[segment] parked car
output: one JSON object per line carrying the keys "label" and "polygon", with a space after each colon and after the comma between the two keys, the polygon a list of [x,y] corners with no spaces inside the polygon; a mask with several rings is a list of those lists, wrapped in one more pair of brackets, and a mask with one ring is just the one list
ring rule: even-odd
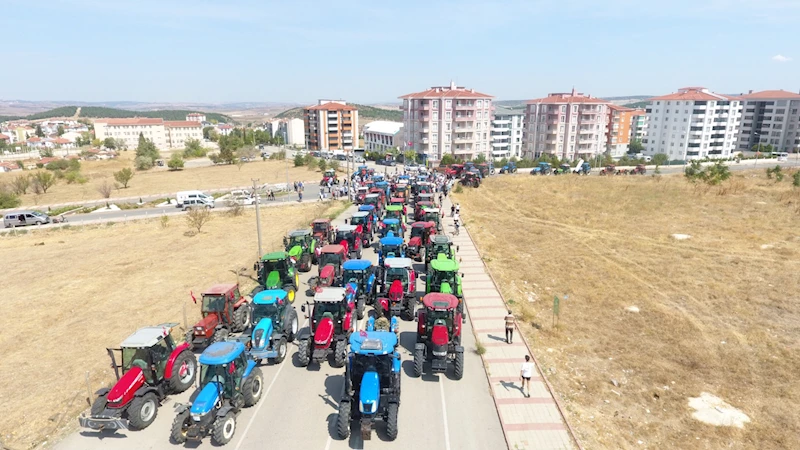
{"label": "parked car", "polygon": [[215,207],[215,203],[213,198],[207,199],[209,198],[193,198],[185,200],[183,203],[176,205],[184,211],[190,210],[194,208],[206,208],[210,209]]}
{"label": "parked car", "polygon": [[19,211],[6,214],[3,219],[4,227],[9,228],[13,228],[18,226],[33,225],[40,225],[50,223],[52,222],[51,218],[46,214],[35,211]]}

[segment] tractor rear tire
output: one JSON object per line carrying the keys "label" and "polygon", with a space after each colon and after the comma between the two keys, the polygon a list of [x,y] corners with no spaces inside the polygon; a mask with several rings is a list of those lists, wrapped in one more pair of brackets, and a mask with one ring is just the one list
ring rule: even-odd
{"label": "tractor rear tire", "polygon": [[309,272],[311,269],[313,261],[312,256],[311,254],[304,254],[303,256],[302,254],[300,261],[298,265],[298,269],[303,272]]}
{"label": "tractor rear tire", "polygon": [[358,299],[356,307],[357,319],[358,320],[362,320],[364,316],[365,310],[365,301],[363,297]]}
{"label": "tractor rear tire", "polygon": [[288,336],[287,341],[290,342],[294,342],[297,332],[299,329],[299,324],[297,315],[296,311],[293,309],[289,312],[286,330],[283,332]]}
{"label": "tractor rear tire", "polygon": [[223,328],[214,332],[209,342],[209,346],[215,343],[219,342],[223,342],[227,339],[230,334],[230,333],[227,329]]}
{"label": "tractor rear tire", "polygon": [[282,337],[278,344],[277,350],[278,356],[271,358],[271,362],[275,364],[281,364],[284,360],[288,352],[287,342],[285,337]]}
{"label": "tractor rear tire", "polygon": [[263,391],[263,375],[261,369],[257,367],[251,371],[251,373],[245,380],[242,386],[242,390],[244,399],[244,406],[249,407],[255,405],[261,398]]}
{"label": "tractor rear tire", "polygon": [[[195,356],[189,350],[185,350],[178,355],[173,364],[172,375],[169,381],[170,390],[174,393],[180,393],[185,391],[193,385],[196,377],[197,362]],[[181,369],[184,368],[185,372],[184,376],[181,376]]]}
{"label": "tractor rear tire", "polygon": [[104,411],[106,407],[107,403],[107,394],[105,394],[97,397],[92,404],[90,411],[91,416],[94,417],[101,415]]}
{"label": "tractor rear tire", "polygon": [[455,379],[460,380],[463,378],[464,366],[464,356],[463,352],[456,353],[454,364],[454,369]]}
{"label": "tractor rear tire", "polygon": [[349,402],[340,401],[339,406],[337,417],[337,434],[340,439],[345,439],[349,437],[350,433],[351,411],[351,403]]}
{"label": "tractor rear tire", "polygon": [[298,361],[301,366],[304,367],[308,366],[310,362],[310,358],[309,339],[303,339],[299,341],[298,356]]}
{"label": "tractor rear tire", "polygon": [[[187,409],[176,415],[173,421],[171,430],[170,439],[173,444],[182,444],[186,442],[187,438],[184,428],[185,424],[191,424],[190,411]],[[188,425],[186,428],[188,429]]]}
{"label": "tractor rear tire", "polygon": [[414,353],[414,377],[419,377],[423,374],[424,354],[424,349],[417,349]]}
{"label": "tractor rear tire", "polygon": [[344,367],[346,361],[347,355],[347,341],[343,340],[337,340],[335,345],[334,352],[334,362],[333,366],[338,368]]}
{"label": "tractor rear tire", "polygon": [[231,327],[234,332],[240,332],[246,329],[250,324],[251,316],[251,312],[249,304],[245,303],[238,308],[234,311],[233,318],[233,323]]}
{"label": "tractor rear tire", "polygon": [[388,439],[393,441],[397,438],[398,432],[398,420],[399,404],[395,403],[391,403],[388,405],[387,430],[387,435]]}
{"label": "tractor rear tire", "polygon": [[405,307],[406,306],[404,310],[404,319],[408,321],[413,321],[414,317],[414,299],[411,299],[407,298]]}
{"label": "tractor rear tire", "polygon": [[151,392],[139,397],[134,397],[128,408],[127,412],[130,428],[136,430],[142,430],[151,424],[156,419],[159,403],[155,394]]}
{"label": "tractor rear tire", "polygon": [[236,418],[233,412],[229,412],[223,417],[217,419],[212,428],[212,442],[216,445],[221,446],[227,444],[232,439],[236,429]]}

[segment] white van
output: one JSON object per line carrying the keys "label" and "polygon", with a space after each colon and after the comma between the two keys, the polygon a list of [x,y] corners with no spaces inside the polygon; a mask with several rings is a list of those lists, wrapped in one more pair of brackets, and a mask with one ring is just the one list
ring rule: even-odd
{"label": "white van", "polygon": [[214,204],[214,198],[211,196],[200,191],[181,191],[176,194],[177,207],[180,207],[186,200],[193,199],[203,199],[207,203]]}
{"label": "white van", "polygon": [[775,156],[776,157],[778,161],[788,161],[788,156],[789,156],[787,152],[773,152],[773,156]]}

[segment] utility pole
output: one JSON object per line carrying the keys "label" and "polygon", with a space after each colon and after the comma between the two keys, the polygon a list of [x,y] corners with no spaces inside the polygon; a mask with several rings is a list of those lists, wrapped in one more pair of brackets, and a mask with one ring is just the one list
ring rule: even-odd
{"label": "utility pole", "polygon": [[258,247],[258,251],[257,260],[261,258],[262,254],[262,242],[260,225],[259,204],[259,196],[257,190],[257,183],[260,179],[251,179],[253,183],[253,193],[255,197],[255,205],[256,219],[257,231]]}

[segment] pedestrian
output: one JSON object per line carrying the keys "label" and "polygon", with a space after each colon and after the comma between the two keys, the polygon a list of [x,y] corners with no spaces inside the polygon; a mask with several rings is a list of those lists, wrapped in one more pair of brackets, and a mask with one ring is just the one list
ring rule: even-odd
{"label": "pedestrian", "polygon": [[[533,365],[530,361],[530,356],[525,354],[525,362],[521,366],[521,370],[520,374],[522,382],[522,389],[523,395],[529,398],[530,396],[530,380],[532,376],[533,370]],[[527,383],[527,395],[525,389]]]}
{"label": "pedestrian", "polygon": [[456,208],[455,210],[457,214],[460,213],[460,203],[456,203]]}
{"label": "pedestrian", "polygon": [[455,214],[456,207],[455,204],[451,204],[451,216],[452,218]]}
{"label": "pedestrian", "polygon": [[513,335],[515,324],[515,318],[510,309],[508,311],[508,315],[505,316],[505,324],[506,342],[511,345],[513,341]]}
{"label": "pedestrian", "polygon": [[299,202],[302,202],[303,195],[302,191],[300,191],[298,192]]}

